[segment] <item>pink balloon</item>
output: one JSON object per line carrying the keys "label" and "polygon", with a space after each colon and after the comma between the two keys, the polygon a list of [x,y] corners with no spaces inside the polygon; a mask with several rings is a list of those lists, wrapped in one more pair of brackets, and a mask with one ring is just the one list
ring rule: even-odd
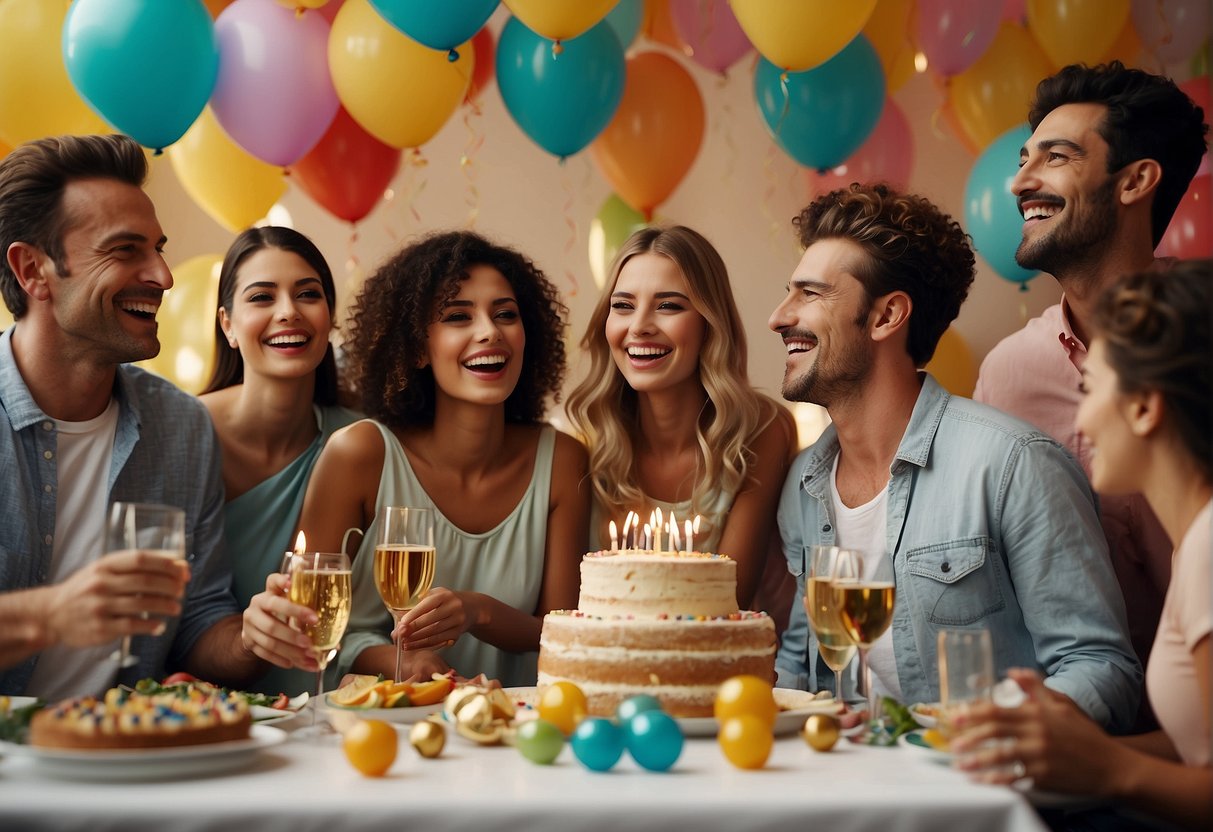
{"label": "pink balloon", "polygon": [[1157,255],[1176,257],[1182,259],[1213,257],[1213,179],[1208,174],[1194,178],[1178,207],[1157,249]]}
{"label": "pink balloon", "polygon": [[846,187],[852,182],[887,182],[904,190],[908,185],[913,163],[913,139],[908,120],[896,102],[890,96],[885,102],[881,117],[873,131],[856,152],[843,164],[824,172],[808,171],[807,176],[810,193],[819,194]]}
{"label": "pink balloon", "polygon": [[722,74],[754,48],[742,30],[726,0],[669,0],[669,10],[675,30],[684,43],[692,60],[709,70]]}
{"label": "pink balloon", "polygon": [[1002,14],[1002,20],[1019,24],[1024,24],[1026,20],[1026,0],[1006,0]]}
{"label": "pink balloon", "polygon": [[1132,22],[1143,46],[1144,51],[1166,64],[1170,64],[1186,60],[1203,44],[1210,34],[1210,0],[1133,0],[1131,7]]}
{"label": "pink balloon", "polygon": [[940,75],[949,76],[960,73],[981,57],[993,41],[998,31],[1003,11],[997,4],[967,0],[919,0],[917,15],[917,42],[928,60],[928,66]]}
{"label": "pink balloon", "polygon": [[220,14],[214,25],[220,54],[219,74],[210,103],[218,122],[233,140],[252,155],[271,164],[285,166],[300,160],[320,140],[337,113],[339,102],[328,69],[327,48],[330,26],[322,15],[308,12],[301,15],[273,0],[236,0]]}

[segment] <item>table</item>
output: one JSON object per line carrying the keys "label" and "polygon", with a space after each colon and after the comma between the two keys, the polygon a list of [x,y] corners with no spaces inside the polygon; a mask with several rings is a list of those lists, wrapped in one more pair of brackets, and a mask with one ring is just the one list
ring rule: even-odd
{"label": "table", "polygon": [[795,735],[778,740],[765,770],[741,771],[729,765],[713,739],[688,739],[681,758],[668,773],[645,772],[626,755],[611,773],[596,773],[581,767],[567,746],[552,767],[536,766],[509,747],[479,747],[449,731],[445,752],[434,761],[418,757],[402,734],[399,758],[385,779],[364,778],[349,765],[335,740],[322,744],[296,738],[258,753],[244,772],[193,779],[124,784],[59,781],[45,777],[28,759],[0,759],[0,830],[114,830],[171,829],[175,832],[222,829],[262,832],[321,830],[463,830],[522,829],[546,832],[633,830],[704,832],[751,830],[832,832],[938,830],[1039,832],[1045,828],[1023,795],[1010,789],[975,785],[922,750],[869,748],[842,743],[831,753],[815,753]]}

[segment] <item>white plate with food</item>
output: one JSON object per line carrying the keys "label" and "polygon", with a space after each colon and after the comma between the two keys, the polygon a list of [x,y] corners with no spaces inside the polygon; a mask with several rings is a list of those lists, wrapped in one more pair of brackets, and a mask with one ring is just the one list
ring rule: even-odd
{"label": "white plate with food", "polygon": [[[283,702],[281,707],[250,703],[250,710],[253,720],[256,724],[269,725],[279,723],[293,718],[299,714],[307,704],[310,698],[309,694],[304,692]],[[249,697],[260,696],[255,694],[248,694]]]}
{"label": "white plate with food", "polygon": [[371,719],[400,724],[411,724],[421,721],[430,715],[441,712],[443,706],[442,702],[418,706],[386,708],[368,708],[356,706],[344,706],[333,703],[329,694],[325,698],[325,713],[333,727],[341,733],[352,724],[354,720],[362,719],[367,720]]}
{"label": "white plate with food", "polygon": [[953,755],[944,747],[940,747],[940,743],[945,742],[935,729],[918,729],[901,735],[897,740],[898,745],[922,755],[936,763],[947,766],[951,766]]}
{"label": "white plate with food", "polygon": [[940,709],[940,703],[913,703],[908,709],[911,715],[918,724],[924,728],[936,728],[937,726]]}
{"label": "white plate with food", "polygon": [[247,739],[219,743],[147,749],[68,749],[46,748],[8,743],[0,743],[5,753],[15,759],[26,759],[45,775],[64,779],[121,782],[170,779],[203,776],[239,770],[251,765],[262,750],[282,743],[288,737],[283,730],[271,726],[253,725]]}
{"label": "white plate with food", "polygon": [[[773,692],[778,709],[773,732],[777,736],[794,733],[800,730],[808,716],[815,713],[838,714],[844,709],[842,704],[832,698],[826,698],[810,692],[776,687]],[[716,737],[719,725],[713,716],[699,717],[674,717],[685,737]],[[538,700],[537,687],[517,687],[504,690],[521,707],[536,707]]]}

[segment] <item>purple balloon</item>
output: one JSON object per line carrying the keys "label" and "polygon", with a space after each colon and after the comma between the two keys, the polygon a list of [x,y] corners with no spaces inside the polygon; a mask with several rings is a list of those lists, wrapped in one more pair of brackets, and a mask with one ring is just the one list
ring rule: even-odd
{"label": "purple balloon", "polygon": [[669,10],[675,30],[690,51],[689,57],[698,64],[714,72],[723,73],[754,48],[741,28],[726,0],[669,0]]}
{"label": "purple balloon", "polygon": [[1209,0],[1133,0],[1131,7],[1131,19],[1145,51],[1165,64],[1171,64],[1186,60],[1202,45],[1210,33],[1211,14]]}
{"label": "purple balloon", "polygon": [[928,59],[928,66],[941,75],[950,76],[960,73],[974,63],[988,48],[998,32],[1004,9],[994,3],[965,0],[919,0],[917,15],[918,45]]}
{"label": "purple balloon", "polygon": [[331,27],[323,15],[308,13],[301,15],[273,0],[238,0],[225,8],[214,24],[220,55],[218,79],[210,103],[218,122],[233,140],[252,155],[273,165],[287,166],[301,159],[320,141],[338,111],[339,101],[328,70],[327,45]]}

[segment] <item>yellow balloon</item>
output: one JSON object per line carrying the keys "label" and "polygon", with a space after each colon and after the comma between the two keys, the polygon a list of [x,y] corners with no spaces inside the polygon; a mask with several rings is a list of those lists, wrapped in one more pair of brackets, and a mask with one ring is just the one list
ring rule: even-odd
{"label": "yellow balloon", "polygon": [[1112,48],[1128,20],[1130,8],[1129,0],[1028,0],[1026,8],[1029,29],[1056,68],[1073,63],[1095,64]]}
{"label": "yellow balloon", "polygon": [[304,9],[316,9],[325,5],[329,0],[276,0],[280,5],[300,11]]}
{"label": "yellow balloon", "polygon": [[582,34],[602,20],[619,0],[503,0],[510,11],[535,33],[552,40],[567,40]]}
{"label": "yellow balloon", "polygon": [[911,34],[911,16],[913,9],[913,0],[878,0],[875,10],[863,28],[863,32],[879,56],[885,73],[887,92],[891,94],[901,88],[915,73],[914,58],[916,49]]}
{"label": "yellow balloon", "polygon": [[820,65],[841,51],[864,27],[876,5],[875,0],[731,0],[732,9],[742,29],[761,54],[776,66],[789,71],[803,71]]}
{"label": "yellow balloon", "polygon": [[1119,34],[1116,41],[1100,59],[1098,63],[1105,63],[1115,60],[1119,60],[1127,66],[1137,66],[1143,49],[1142,42],[1130,18]]}
{"label": "yellow balloon", "polygon": [[0,139],[12,146],[49,135],[112,133],[112,129],[83,100],[70,82],[62,56],[61,34],[69,3],[60,0],[3,0],[0,4]]}
{"label": "yellow balloon", "polygon": [[208,105],[183,137],[166,151],[178,179],[189,196],[210,216],[230,231],[238,233],[263,218],[288,189],[282,169],[255,158],[233,142],[222,129]]}
{"label": "yellow balloon", "polygon": [[988,50],[971,66],[953,78],[949,88],[951,110],[975,147],[982,149],[1007,130],[1026,121],[1029,105],[1033,98],[1037,83],[1055,71],[1046,55],[1023,27],[1005,21]]}
{"label": "yellow balloon", "polygon": [[214,358],[214,325],[222,254],[206,254],[189,259],[173,269],[174,285],[166,294],[158,314],[158,333],[161,349],[156,357],[140,362],[141,366],[171,381],[185,391],[196,394],[202,390],[210,376]]}
{"label": "yellow balloon", "polygon": [[961,335],[952,327],[945,331],[938,344],[934,356],[925,368],[947,390],[956,396],[971,397],[977,380],[978,368],[969,347]]}
{"label": "yellow balloon", "polygon": [[346,0],[334,19],[329,44],[329,65],[338,96],[348,112],[362,127],[381,141],[396,148],[418,147],[434,136],[464,99],[471,78],[475,57],[471,40],[458,47],[459,60],[450,62],[446,51],[430,49],[412,40],[383,19],[366,0]]}

